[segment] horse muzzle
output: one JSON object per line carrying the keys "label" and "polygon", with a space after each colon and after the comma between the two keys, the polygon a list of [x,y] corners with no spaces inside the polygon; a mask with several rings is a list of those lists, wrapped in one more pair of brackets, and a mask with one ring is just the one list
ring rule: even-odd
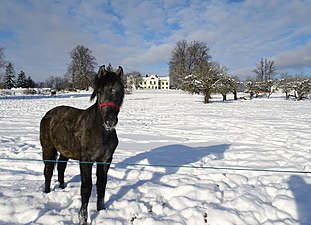
{"label": "horse muzzle", "polygon": [[108,118],[104,118],[103,122],[103,126],[105,129],[105,130],[109,131],[114,130],[118,122],[118,118],[116,117],[113,118],[109,117]]}

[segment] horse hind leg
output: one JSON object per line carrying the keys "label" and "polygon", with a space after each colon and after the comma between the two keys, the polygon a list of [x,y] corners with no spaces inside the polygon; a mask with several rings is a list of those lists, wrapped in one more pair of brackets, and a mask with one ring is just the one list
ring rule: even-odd
{"label": "horse hind leg", "polygon": [[68,158],[64,156],[61,153],[57,162],[58,179],[59,185],[60,188],[63,189],[65,188],[64,178],[64,174],[67,164]]}
{"label": "horse hind leg", "polygon": [[53,147],[47,148],[48,147],[43,147],[43,153],[44,169],[45,184],[44,191],[45,193],[49,193],[50,191],[51,180],[53,175],[54,165],[55,167],[55,162],[57,154],[57,150]]}

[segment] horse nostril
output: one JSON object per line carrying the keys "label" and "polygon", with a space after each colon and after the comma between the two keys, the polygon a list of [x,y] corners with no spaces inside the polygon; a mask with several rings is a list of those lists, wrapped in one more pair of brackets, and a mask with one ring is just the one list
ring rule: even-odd
{"label": "horse nostril", "polygon": [[111,127],[111,125],[109,121],[110,120],[105,120],[105,122],[104,122],[107,127]]}
{"label": "horse nostril", "polygon": [[116,125],[115,121],[113,120],[106,119],[104,122],[104,124],[103,124],[105,128],[109,130],[114,128]]}
{"label": "horse nostril", "polygon": [[113,115],[110,115],[110,114],[105,117],[107,118],[104,118],[103,125],[104,126],[106,130],[110,130],[114,129],[117,124],[118,120],[118,118]]}

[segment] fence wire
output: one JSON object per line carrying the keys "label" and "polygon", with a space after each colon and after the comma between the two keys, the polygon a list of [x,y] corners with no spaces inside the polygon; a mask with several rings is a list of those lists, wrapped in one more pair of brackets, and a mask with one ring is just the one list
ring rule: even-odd
{"label": "fence wire", "polygon": [[116,165],[128,166],[139,167],[151,167],[174,168],[180,168],[199,169],[214,170],[233,171],[237,171],[260,172],[273,173],[292,174],[311,174],[311,171],[306,171],[288,170],[266,169],[255,168],[243,167],[218,166],[207,166],[203,165],[201,166],[189,165],[167,164],[158,164],[136,163],[130,163],[114,162],[108,163],[110,162],[98,162],[78,161],[74,160],[74,161],[51,160],[32,159],[16,158],[15,158],[6,157],[4,158],[0,158],[0,161],[24,162],[40,162],[45,163],[43,162],[58,163],[64,163],[66,162],[70,164],[93,164],[114,165],[114,168],[117,168]]}

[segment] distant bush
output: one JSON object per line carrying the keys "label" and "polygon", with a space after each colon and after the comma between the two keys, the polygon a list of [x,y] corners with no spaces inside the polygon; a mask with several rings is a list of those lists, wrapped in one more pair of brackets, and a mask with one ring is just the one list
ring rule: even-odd
{"label": "distant bush", "polygon": [[0,95],[4,96],[8,95],[12,95],[13,94],[12,91],[4,89],[2,90],[0,90]]}
{"label": "distant bush", "polygon": [[29,89],[31,88],[23,90],[23,94],[28,95],[33,95],[38,93],[33,89]]}

